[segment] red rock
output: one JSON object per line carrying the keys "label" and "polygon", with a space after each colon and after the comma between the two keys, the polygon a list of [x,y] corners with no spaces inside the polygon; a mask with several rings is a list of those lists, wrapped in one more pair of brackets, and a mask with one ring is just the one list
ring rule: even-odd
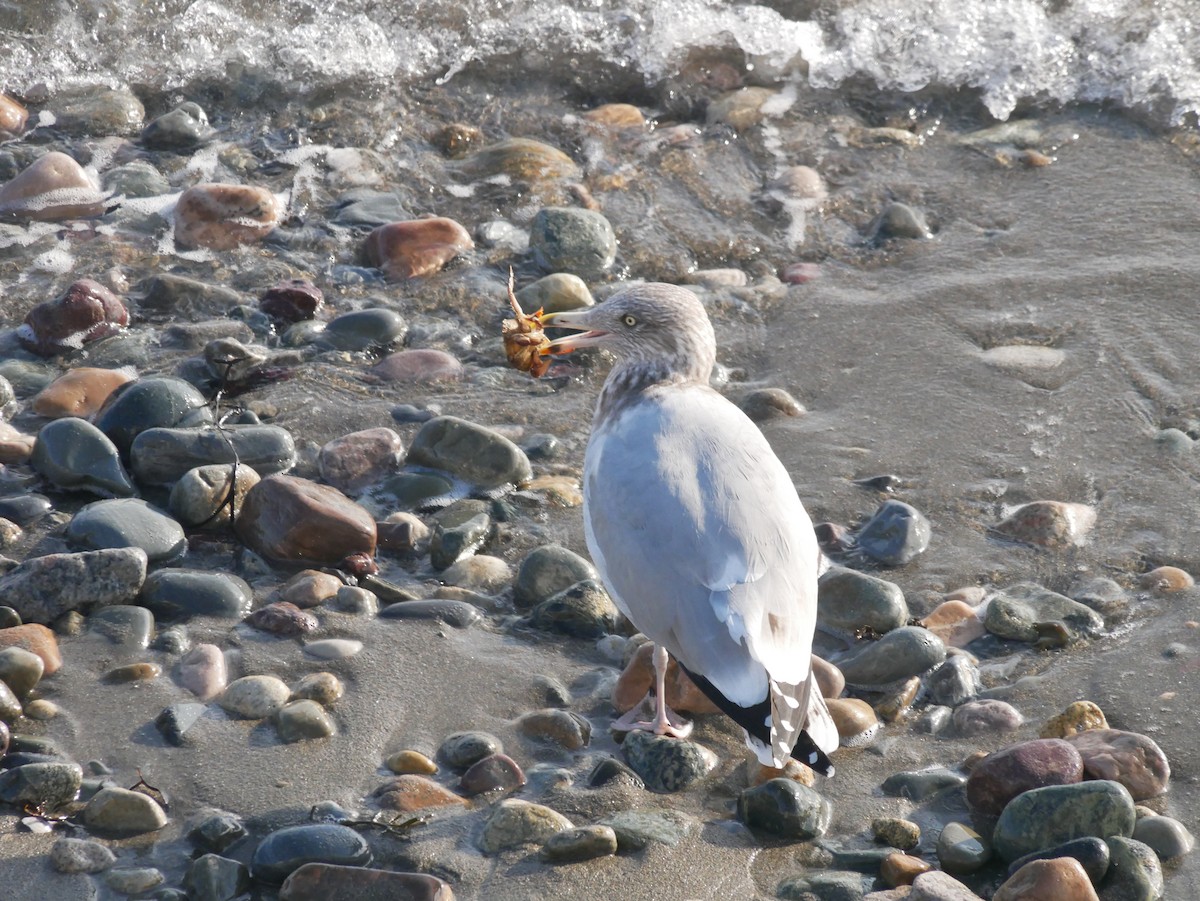
{"label": "red rock", "polygon": [[998,816],[1009,801],[1025,791],[1048,786],[1079,783],[1083,778],[1084,762],[1078,751],[1069,743],[1060,739],[1037,739],[1019,743],[989,755],[974,766],[966,785],[967,801],[973,811],[988,816]]}
{"label": "red rock", "polygon": [[281,282],[266,291],[260,300],[259,306],[263,313],[275,319],[290,324],[315,318],[316,313],[323,307],[324,300],[322,291],[310,281],[302,279],[294,279]]}
{"label": "red rock", "polygon": [[246,624],[259,630],[282,636],[296,636],[309,633],[315,630],[319,624],[314,616],[305,612],[294,604],[284,601],[280,601],[266,605],[245,618]]}
{"label": "red rock", "polygon": [[783,271],[781,280],[788,284],[803,284],[820,277],[821,273],[819,265],[814,263],[799,262],[788,265]]}
{"label": "red rock", "polygon": [[[651,688],[654,680],[654,671],[652,662],[653,644],[648,642],[639,648],[618,679],[612,695],[612,704],[619,713],[625,713],[639,703]],[[668,706],[677,711],[686,711],[696,714],[706,714],[720,712],[716,705],[703,694],[673,659],[669,662],[666,678],[666,693]]]}
{"label": "red rock", "polygon": [[198,184],[184,191],[177,203],[174,214],[176,243],[183,247],[231,250],[241,245],[259,241],[278,225],[282,214],[282,209],[276,197],[266,188],[242,185],[222,184]]}
{"label": "red rock", "polygon": [[21,342],[29,349],[42,356],[50,356],[81,348],[85,343],[117,333],[129,323],[129,314],[123,302],[104,286],[90,279],[82,279],[74,283],[57,299],[37,305],[27,313],[24,327],[17,332]]}
{"label": "red rock", "polygon": [[321,477],[332,486],[346,493],[353,493],[377,482],[387,475],[399,469],[403,461],[403,445],[399,435],[390,428],[378,427],[348,434],[332,440],[321,449],[318,460]]}
{"label": "red rock", "polygon": [[1047,860],[1035,860],[1023,866],[998,888],[992,901],[1098,901],[1098,896],[1081,864],[1073,858],[1061,857]]}
{"label": "red rock", "polygon": [[387,278],[395,280],[431,275],[439,271],[451,260],[464,251],[474,249],[474,243],[465,228],[454,220],[440,217],[389,223],[377,228],[368,235],[364,248],[367,263],[383,270]]}
{"label": "red rock", "polygon": [[403,774],[390,779],[374,791],[381,808],[403,812],[413,812],[429,808],[465,805],[465,799],[436,782],[423,776],[415,774]]}
{"label": "red rock", "polygon": [[985,634],[986,630],[974,607],[960,600],[949,600],[942,603],[921,621],[921,625],[939,637],[944,644],[961,648]]}
{"label": "red rock", "polygon": [[4,94],[0,93],[0,133],[6,132],[11,135],[16,136],[23,132],[28,116],[27,110],[15,100]]}
{"label": "red rock", "polygon": [[100,408],[115,389],[132,380],[133,376],[128,371],[87,367],[80,367],[68,371],[55,380],[32,399],[32,408],[38,415],[49,418],[73,417],[88,418]]}
{"label": "red rock", "polygon": [[279,901],[454,901],[454,895],[450,886],[440,879],[426,874],[396,872],[387,870],[319,863],[306,863],[291,873],[279,890]]}
{"label": "red rock", "polygon": [[352,553],[374,554],[376,543],[375,522],[368,512],[335,489],[293,476],[275,474],[262,480],[247,494],[237,522],[237,534],[255,551],[275,561],[333,565]]}
{"label": "red rock", "polygon": [[49,676],[61,669],[62,659],[54,633],[45,626],[38,624],[26,624],[0,629],[0,649],[14,646],[22,648],[35,654],[42,659],[44,666],[44,676]]}
{"label": "red rock", "polygon": [[526,785],[526,778],[520,766],[510,756],[500,753],[488,756],[476,762],[461,776],[460,789],[468,798],[491,791],[511,791]]}
{"label": "red rock", "polygon": [[457,358],[447,352],[435,349],[411,349],[397,352],[386,357],[374,366],[372,371],[381,378],[390,381],[425,383],[461,379],[463,372],[463,367]]}
{"label": "red rock", "polygon": [[62,152],[53,151],[41,157],[0,188],[0,217],[7,215],[38,221],[56,221],[101,216],[104,212],[104,196],[89,175],[73,158]]}
{"label": "red rock", "polygon": [[1093,729],[1065,738],[1082,756],[1084,770],[1088,778],[1115,781],[1125,786],[1136,802],[1158,796],[1167,790],[1170,776],[1170,768],[1166,756],[1155,742],[1147,736],[1115,729]]}

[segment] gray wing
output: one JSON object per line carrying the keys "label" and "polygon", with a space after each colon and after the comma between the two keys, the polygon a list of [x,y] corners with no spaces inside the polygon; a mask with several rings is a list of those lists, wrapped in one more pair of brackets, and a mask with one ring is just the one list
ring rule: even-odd
{"label": "gray wing", "polygon": [[810,521],[785,470],[758,429],[739,409],[708,388],[661,388],[600,426],[589,443],[585,472],[585,520],[590,551],[617,603],[636,626],[737,703],[750,706],[766,697],[769,679],[789,686],[806,683],[816,611],[817,546]]}

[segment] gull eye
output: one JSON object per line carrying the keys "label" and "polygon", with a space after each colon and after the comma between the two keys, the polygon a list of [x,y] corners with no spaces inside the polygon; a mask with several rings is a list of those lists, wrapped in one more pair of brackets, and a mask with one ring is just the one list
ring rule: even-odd
{"label": "gull eye", "polygon": [[626,314],[621,317],[621,322],[626,326],[632,328],[638,324],[637,318],[631,314]]}

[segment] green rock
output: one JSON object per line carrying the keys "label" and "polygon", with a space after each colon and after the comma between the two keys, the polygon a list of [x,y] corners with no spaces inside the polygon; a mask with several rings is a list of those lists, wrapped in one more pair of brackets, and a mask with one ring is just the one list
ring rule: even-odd
{"label": "green rock", "polygon": [[717,765],[717,758],[713,752],[694,742],[656,735],[641,731],[629,732],[622,744],[622,749],[629,765],[651,791],[668,793],[679,791],[686,788],[709,773]]}
{"label": "green rock", "polygon": [[737,803],[738,816],[747,826],[797,841],[807,841],[823,835],[830,825],[832,814],[831,805],[814,790],[788,778],[776,778],[742,792]]}
{"label": "green rock", "polygon": [[813,898],[822,901],[861,901],[870,889],[872,879],[855,872],[834,872],[820,872],[791,878],[781,883],[777,889],[778,896],[786,901],[808,901]]}
{"label": "green rock", "polygon": [[135,494],[135,489],[121,462],[117,447],[99,428],[84,420],[72,416],[53,421],[42,427],[35,442],[30,463],[37,472],[59,488],[86,491],[106,497],[129,497]]}
{"label": "green rock", "polygon": [[1127,789],[1118,783],[1106,779],[1068,785],[1050,786],[1029,791],[1017,796],[1003,810],[993,836],[994,850],[1007,861],[1079,838],[1090,836],[1105,839],[1115,836],[1130,837],[1135,826],[1136,814],[1133,800]]}
{"label": "green rock", "polygon": [[980,869],[991,857],[991,849],[985,839],[972,829],[960,823],[951,822],[942,830],[937,843],[937,857],[944,871],[954,874],[967,874]]}
{"label": "green rock", "polygon": [[691,824],[684,814],[674,811],[653,811],[627,810],[600,820],[601,824],[609,826],[614,830],[620,852],[639,851],[653,841],[673,848],[688,834]]}
{"label": "green rock", "polygon": [[521,562],[513,590],[514,605],[521,610],[529,609],[580,582],[599,578],[590,561],[564,547],[553,545],[546,545],[532,550]]}
{"label": "green rock", "polygon": [[1000,637],[1023,641],[1034,642],[1040,637],[1036,624],[1054,621],[1062,621],[1075,639],[1099,635],[1104,630],[1103,618],[1092,609],[1069,598],[1034,584],[1018,584],[1010,587],[993,596],[989,602],[984,622],[988,631]]}
{"label": "green rock", "polygon": [[620,613],[603,587],[596,581],[590,579],[578,583],[557,594],[535,607],[530,616],[530,624],[541,630],[558,632],[579,638],[596,639],[616,631],[620,620]]}
{"label": "green rock", "polygon": [[902,590],[895,583],[850,569],[834,567],[823,574],[818,583],[818,620],[822,625],[835,631],[848,632],[868,628],[878,633],[887,633],[908,623],[909,613]]}
{"label": "green rock", "polygon": [[1119,836],[1111,836],[1106,839],[1111,854],[1109,870],[1099,892],[1102,901],[1155,901],[1163,897],[1164,879],[1158,857],[1150,846],[1136,840]]}
{"label": "green rock", "polygon": [[408,463],[445,471],[473,485],[476,489],[485,491],[529,480],[533,474],[528,458],[515,444],[492,430],[452,416],[440,416],[426,422],[415,436],[407,458]]}
{"label": "green rock", "polygon": [[545,270],[562,270],[586,277],[596,277],[607,271],[615,260],[617,241],[611,225],[603,215],[595,211],[563,207],[549,207],[541,209],[534,218],[531,229],[530,246],[536,263]]}
{"label": "green rock", "polygon": [[554,834],[544,844],[541,853],[543,859],[554,863],[577,862],[613,855],[618,851],[618,842],[614,829],[605,825],[591,825],[566,830]]}
{"label": "green rock", "polygon": [[564,816],[545,806],[515,799],[506,799],[495,806],[484,826],[480,841],[480,848],[487,854],[494,854],[532,844],[543,844],[556,834],[573,828],[573,824]]}

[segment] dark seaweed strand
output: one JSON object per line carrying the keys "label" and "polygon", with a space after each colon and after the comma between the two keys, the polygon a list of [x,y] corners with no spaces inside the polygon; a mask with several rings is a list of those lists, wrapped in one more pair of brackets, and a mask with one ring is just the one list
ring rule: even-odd
{"label": "dark seaweed strand", "polygon": [[[770,748],[770,731],[767,725],[771,715],[769,697],[751,707],[743,707],[729,700],[705,677],[695,673],[680,664],[681,668],[713,703],[750,735]],[[791,752],[793,758],[807,765],[822,776],[832,776],[835,767],[826,754],[813,741],[807,731],[802,730]]]}
{"label": "dark seaweed strand", "polygon": [[229,417],[242,412],[243,407],[233,406],[223,414],[220,412],[221,403],[231,385],[230,372],[237,361],[231,359],[225,361],[220,383],[213,395],[210,404],[213,408],[215,422],[218,432],[227,444],[233,459],[228,494],[215,511],[204,521],[200,524],[201,528],[216,519],[224,508],[228,507],[230,518],[230,529],[236,539],[236,490],[238,471],[240,460],[236,447],[227,433],[225,423]]}

